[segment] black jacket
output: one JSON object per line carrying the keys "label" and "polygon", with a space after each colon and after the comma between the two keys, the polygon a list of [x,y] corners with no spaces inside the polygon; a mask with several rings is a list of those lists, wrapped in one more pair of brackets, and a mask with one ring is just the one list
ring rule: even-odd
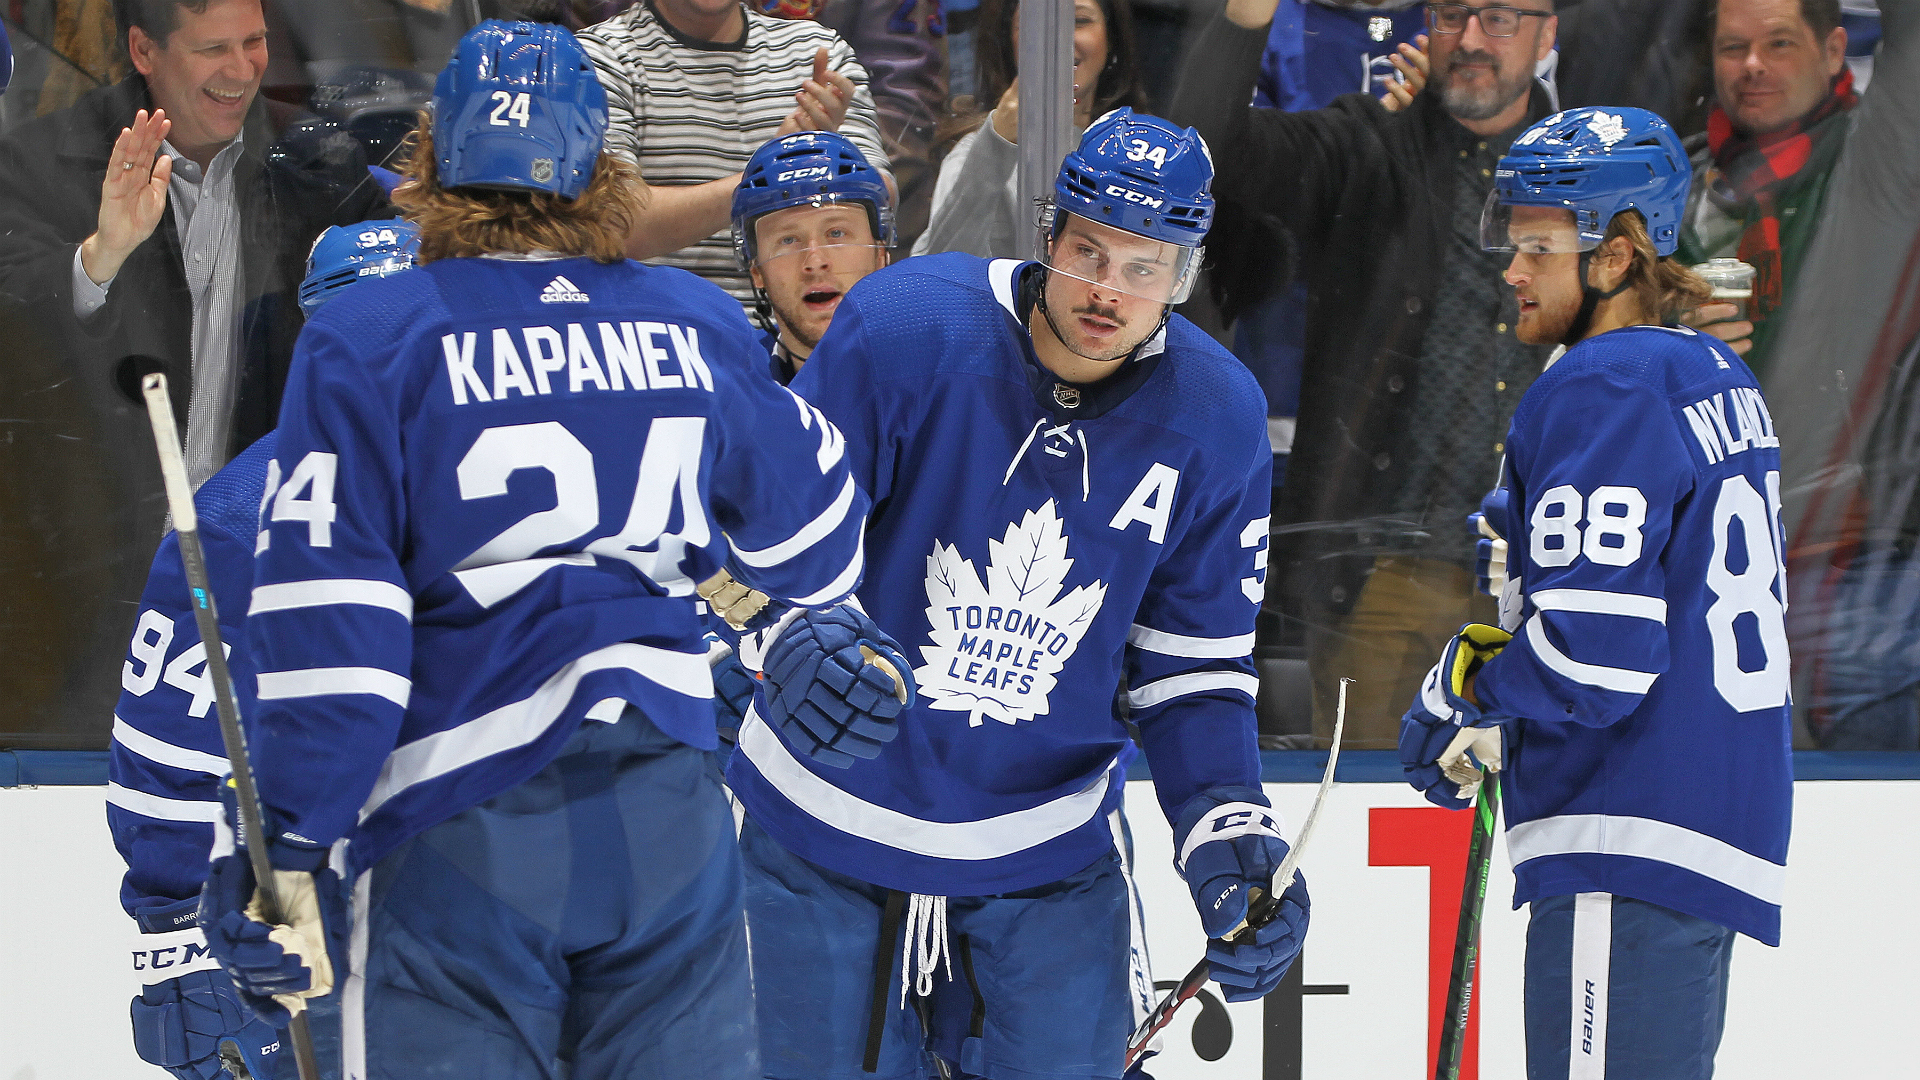
{"label": "black jacket", "polygon": [[[134,356],[151,357],[169,376],[177,417],[183,424],[191,390],[192,308],[171,209],[118,273],[105,306],[84,322],[72,316],[72,262],[77,245],[94,231],[103,176],[116,135],[149,100],[144,81],[138,77],[85,94],[72,108],[19,125],[0,141],[0,402],[0,557],[11,601],[0,605],[0,636],[15,652],[0,681],[0,746],[104,748],[138,601],[167,514],[152,438],[138,395]],[[335,129],[303,123],[277,135],[258,101],[248,123],[235,187],[241,210],[241,370],[231,450],[238,451],[274,425],[295,336],[303,323],[295,295],[312,240],[323,228],[385,213],[385,196],[369,181],[359,149]]]}
{"label": "black jacket", "polygon": [[[1353,599],[1370,562],[1387,503],[1403,483],[1403,434],[1419,376],[1418,363],[1439,281],[1454,198],[1454,159],[1477,139],[1443,110],[1437,94],[1421,94],[1407,111],[1391,113],[1367,94],[1346,95],[1324,109],[1292,113],[1248,107],[1268,31],[1242,29],[1219,14],[1194,42],[1168,118],[1197,128],[1208,142],[1216,164],[1217,218],[1208,238],[1209,265],[1223,311],[1230,320],[1283,283],[1290,240],[1293,267],[1309,291],[1299,415],[1285,486],[1276,494],[1272,565],[1294,578],[1289,593],[1341,612]],[[1547,115],[1547,95],[1535,86],[1530,119]]]}
{"label": "black jacket", "polygon": [[[75,249],[96,227],[102,183],[114,139],[138,109],[152,107],[143,78],[138,76],[88,93],[69,109],[20,125],[0,145],[0,293],[25,304],[58,327],[76,378],[113,377],[125,356],[152,357],[168,375],[181,423],[191,391],[192,309],[172,209],[120,269],[102,309],[83,321],[72,317],[72,262]],[[264,99],[257,99],[246,123],[243,154],[235,175],[241,219],[240,336],[243,360],[231,451],[236,453],[273,427],[295,336],[303,322],[295,296],[313,238],[328,225],[349,224],[385,212],[386,201],[350,138],[331,128],[300,125],[281,138],[268,123]]]}

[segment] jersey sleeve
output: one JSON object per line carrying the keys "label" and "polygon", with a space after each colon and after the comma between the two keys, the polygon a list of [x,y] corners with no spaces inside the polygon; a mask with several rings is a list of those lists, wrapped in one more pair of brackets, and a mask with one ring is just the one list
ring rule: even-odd
{"label": "jersey sleeve", "polygon": [[1126,650],[1127,704],[1138,727],[1160,804],[1171,822],[1194,794],[1221,785],[1258,787],[1260,774],[1255,710],[1258,682],[1251,656],[1256,618],[1264,592],[1271,491],[1271,455],[1263,441],[1240,483],[1212,495],[1157,566],[1129,631]]}
{"label": "jersey sleeve", "polygon": [[1670,663],[1664,559],[1677,506],[1694,487],[1693,460],[1665,399],[1651,387],[1625,382],[1605,373],[1583,373],[1552,385],[1539,406],[1519,413],[1509,442],[1514,483],[1521,498],[1508,560],[1523,582],[1521,624],[1512,642],[1480,671],[1473,688],[1487,714],[1598,727],[1614,723],[1631,713]]}
{"label": "jersey sleeve", "polygon": [[715,517],[727,535],[729,562],[740,580],[772,596],[802,607],[828,607],[847,597],[859,584],[864,571],[864,530],[870,501],[851,471],[847,441],[822,412],[760,371],[743,364],[715,368],[716,388],[722,395],[714,411],[721,435],[710,489]]}
{"label": "jersey sleeve", "polygon": [[[121,903],[131,916],[196,897],[204,881],[215,823],[221,816],[219,781],[229,772],[202,643],[181,561],[177,534],[169,533],[156,553],[121,676],[122,691],[115,708],[109,755],[107,818],[114,843],[128,867],[121,886]],[[244,668],[232,645],[242,634],[252,570],[252,535],[234,536],[203,518],[199,532],[230,664]],[[245,670],[234,670],[235,684],[245,683]]]}
{"label": "jersey sleeve", "polygon": [[249,729],[253,760],[263,801],[279,818],[281,833],[325,847],[349,829],[395,744],[411,690],[412,597],[400,563],[406,527],[397,391],[376,384],[363,357],[331,325],[309,323],[298,344],[282,410],[277,451],[267,478],[247,635],[257,674],[257,706]]}

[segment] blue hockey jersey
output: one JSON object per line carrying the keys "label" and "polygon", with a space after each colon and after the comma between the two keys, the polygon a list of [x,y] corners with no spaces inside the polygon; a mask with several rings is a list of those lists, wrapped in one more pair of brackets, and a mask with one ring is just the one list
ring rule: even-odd
{"label": "blue hockey jersey", "polygon": [[1478,674],[1474,689],[1487,713],[1521,718],[1512,725],[1505,807],[1517,884],[1515,902],[1599,890],[1659,903],[1777,945],[1791,809],[1789,680],[1777,438],[1753,374],[1722,342],[1687,330],[1643,325],[1609,332],[1578,344],[1528,389],[1512,422],[1507,454],[1514,515],[1509,558],[1522,583],[1513,641]]}
{"label": "blue hockey jersey", "polygon": [[1417,36],[1427,33],[1425,3],[1409,2],[1364,8],[1331,6],[1308,0],[1283,0],[1277,5],[1262,59],[1253,105],[1295,111],[1322,108],[1341,95],[1360,91],[1379,96],[1396,73],[1389,60],[1400,43],[1412,44]]}
{"label": "blue hockey jersey", "polygon": [[1179,316],[1126,369],[1085,390],[1063,387],[1035,359],[1023,320],[1022,275],[1036,264],[950,254],[912,259],[869,276],[850,291],[793,387],[843,430],[855,477],[874,499],[861,604],[914,661],[919,698],[879,757],[844,770],[813,764],[756,715],[747,717],[727,776],[752,817],[788,849],[815,863],[886,887],[937,895],[987,895],[1056,881],[1089,865],[1113,844],[1102,814],[1119,802],[1131,746],[1117,693],[1122,681],[1167,813],[1215,784],[1257,784],[1252,630],[1264,583],[1271,464],[1259,391],[1244,367]]}
{"label": "blue hockey jersey", "polygon": [[[134,917],[197,897],[205,878],[214,825],[221,814],[218,783],[229,770],[206,669],[206,657],[179,553],[177,533],[168,532],[154,559],[122,675],[123,692],[116,706],[110,749],[107,817],[115,845],[129,867],[121,887],[121,904]],[[194,495],[200,538],[242,716],[251,711],[252,669],[244,647],[243,630],[252,578],[258,508],[277,434],[269,432],[211,477]]]}
{"label": "blue hockey jersey", "polygon": [[279,816],[286,839],[336,845],[335,865],[355,873],[415,833],[505,790],[544,767],[582,720],[614,722],[631,702],[665,733],[702,749],[715,746],[712,691],[693,588],[728,562],[749,585],[798,604],[834,604],[859,583],[866,498],[852,482],[841,436],[813,409],[764,375],[767,356],[737,304],[712,285],[676,269],[564,259],[447,259],[345,292],[308,322],[297,345],[266,488],[247,632],[258,681],[251,741],[263,799]]}

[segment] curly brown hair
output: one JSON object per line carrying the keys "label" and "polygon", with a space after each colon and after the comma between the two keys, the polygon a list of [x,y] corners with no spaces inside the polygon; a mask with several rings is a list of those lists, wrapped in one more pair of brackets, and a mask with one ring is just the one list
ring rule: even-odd
{"label": "curly brown hair", "polygon": [[497,253],[555,252],[570,256],[586,256],[604,264],[624,260],[627,236],[646,203],[646,187],[634,167],[608,152],[601,152],[588,188],[573,200],[544,192],[441,187],[438,179],[429,116],[424,111],[410,139],[411,150],[403,170],[406,180],[393,193],[392,202],[421,227],[421,244],[416,263]]}

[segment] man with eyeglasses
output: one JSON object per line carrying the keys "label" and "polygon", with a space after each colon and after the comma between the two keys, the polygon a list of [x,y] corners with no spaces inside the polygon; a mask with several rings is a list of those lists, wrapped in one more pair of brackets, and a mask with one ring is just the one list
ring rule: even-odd
{"label": "man with eyeglasses", "polygon": [[1248,241],[1279,226],[1291,235],[1309,297],[1298,423],[1286,482],[1276,495],[1274,565],[1280,577],[1268,591],[1263,643],[1305,643],[1314,686],[1316,743],[1329,738],[1339,678],[1356,676],[1346,744],[1383,750],[1396,745],[1398,705],[1415,692],[1431,656],[1461,623],[1492,616],[1491,599],[1474,595],[1471,556],[1459,524],[1495,480],[1511,411],[1544,363],[1548,349],[1515,339],[1516,303],[1501,282],[1502,265],[1478,245],[1478,221],[1498,158],[1525,127],[1553,109],[1534,72],[1553,50],[1557,23],[1550,0],[1515,0],[1502,4],[1428,4],[1430,86],[1395,112],[1366,94],[1347,95],[1323,109],[1290,113],[1247,107],[1276,0],[1231,0],[1195,44],[1170,115],[1199,129],[1218,154],[1219,223],[1209,238],[1214,284],[1229,319],[1271,291],[1283,269],[1273,245]]}

